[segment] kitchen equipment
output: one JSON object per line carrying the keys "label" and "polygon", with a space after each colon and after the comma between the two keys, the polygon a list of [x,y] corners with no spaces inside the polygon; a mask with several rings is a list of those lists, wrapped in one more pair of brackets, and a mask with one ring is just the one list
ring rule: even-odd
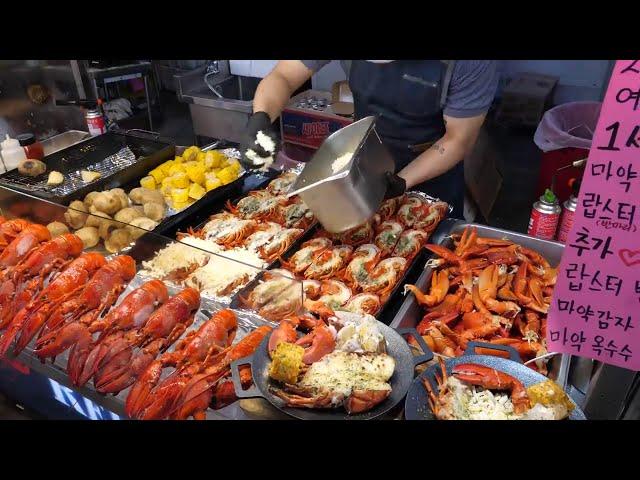
{"label": "kitchen equipment", "polygon": [[[91,191],[98,191],[119,187],[144,176],[152,169],[175,155],[175,146],[169,141],[144,138],[124,132],[110,131],[59,151],[45,157],[44,161],[47,165],[47,172],[37,177],[27,177],[14,170],[0,175],[0,184],[58,203],[67,204],[76,199],[82,198]],[[88,184],[78,181],[66,181],[80,176],[79,172],[86,169],[102,173],[102,178]],[[48,173],[53,170],[63,173],[66,182],[54,188],[47,184]]]}
{"label": "kitchen equipment", "polygon": [[248,120],[253,112],[253,98],[260,78],[233,75],[229,73],[229,61],[217,61],[217,74],[214,68],[208,69],[207,64],[183,74],[174,75],[177,85],[177,95],[179,100],[188,104],[195,134],[200,136],[226,140],[232,142],[240,143]]}
{"label": "kitchen equipment", "polygon": [[[295,183],[289,196],[299,194],[328,232],[339,233],[364,223],[376,212],[384,197],[387,185],[386,173],[394,171],[394,160],[382,143],[375,130],[375,117],[369,116],[340,129],[328,137],[305,167]],[[335,160],[352,152],[352,158],[342,167],[335,164]]]}
{"label": "kitchen equipment", "polygon": [[[497,239],[506,238],[516,242],[528,248],[536,250],[547,259],[552,266],[559,265],[564,248],[563,244],[557,242],[542,240],[523,234],[479,224],[471,223],[454,219],[444,219],[438,228],[439,241],[434,238],[434,242],[449,248],[454,248],[453,241],[450,236],[462,233],[466,227],[476,228],[479,236]],[[580,357],[574,357],[565,354],[552,357],[547,365],[549,372],[548,377],[554,380],[564,388],[569,378],[569,365],[573,369],[580,365],[593,362],[589,359]],[[395,328],[414,327],[419,323],[424,314],[424,310],[417,302],[413,293],[408,293],[402,305],[398,310],[390,325]],[[415,284],[420,290],[425,291],[429,290],[433,269],[425,265],[424,271]]]}
{"label": "kitchen equipment", "polygon": [[71,130],[55,135],[41,141],[45,157],[56,152],[81,142],[85,140],[91,136],[88,132],[79,130]]}
{"label": "kitchen equipment", "polygon": [[[469,342],[467,349],[461,357],[448,358],[444,361],[447,374],[451,374],[452,369],[457,365],[467,363],[480,364],[510,375],[521,381],[527,387],[546,381],[547,377],[522,364],[519,356],[516,350],[508,346],[477,342]],[[414,380],[407,394],[404,413],[407,420],[436,420],[428,401],[428,394],[422,382],[424,378],[428,379],[434,391],[438,392],[438,386],[435,375],[442,375],[440,364],[433,364]],[[478,347],[487,348],[509,352],[509,359],[490,355],[477,355],[474,350]],[[567,419],[574,420],[586,420],[584,413],[574,402],[575,407]]]}
{"label": "kitchen equipment", "polygon": [[[413,380],[415,367],[432,359],[433,355],[415,329],[407,329],[395,330],[379,322],[378,327],[386,340],[387,348],[387,354],[395,359],[395,371],[390,380],[392,391],[389,397],[369,411],[358,414],[348,415],[343,408],[331,409],[313,409],[284,407],[284,401],[271,393],[269,388],[272,382],[268,375],[268,368],[271,361],[267,348],[270,335],[266,337],[253,355],[233,362],[231,366],[231,372],[237,398],[250,398],[263,397],[279,410],[293,417],[304,420],[369,420],[380,416],[392,409],[404,398]],[[250,365],[252,373],[254,385],[243,391],[238,370],[240,365]],[[419,343],[424,353],[418,356],[414,356],[403,335],[410,335]]]}

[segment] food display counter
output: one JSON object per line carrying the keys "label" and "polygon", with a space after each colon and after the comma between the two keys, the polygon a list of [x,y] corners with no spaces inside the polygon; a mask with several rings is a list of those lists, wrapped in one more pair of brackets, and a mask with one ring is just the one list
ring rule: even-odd
{"label": "food display counter", "polygon": [[[190,214],[176,216],[170,228],[158,229],[162,221],[148,227],[130,218],[107,214],[90,203],[92,186],[84,186],[81,195],[60,203],[0,185],[0,271],[0,353],[4,358],[0,375],[0,385],[29,408],[47,386],[52,404],[41,408],[45,415],[58,418],[77,415],[97,419],[170,419],[415,418],[405,410],[405,394],[429,372],[441,367],[440,360],[468,354],[469,343],[478,342],[476,352],[526,361],[529,389],[547,377],[571,395],[564,400],[580,419],[582,397],[573,391],[571,370],[589,371],[588,361],[545,351],[546,314],[563,245],[449,218],[446,204],[414,192],[384,202],[372,220],[339,236],[326,232],[299,198],[286,196],[300,169],[280,171],[239,173],[205,202],[203,196],[184,202]],[[148,213],[144,203],[137,204],[132,188],[153,190],[170,206],[176,190],[190,190],[174,181],[200,185],[206,172],[217,175],[234,164],[233,153],[216,151],[213,157],[197,148],[173,150],[149,163],[135,174],[109,176],[110,182],[95,186],[97,192],[119,197],[123,191],[127,210]],[[89,243],[79,232],[84,228],[95,228],[102,240]],[[339,375],[355,368],[370,372],[356,380]],[[2,378],[8,372],[22,379],[13,390]],[[128,232],[126,240],[116,246],[110,239],[114,232]],[[470,385],[492,388],[484,376]],[[28,254],[19,250],[17,239],[30,244]],[[504,298],[503,286],[512,288],[513,301]],[[141,166],[123,165],[123,171]]]}

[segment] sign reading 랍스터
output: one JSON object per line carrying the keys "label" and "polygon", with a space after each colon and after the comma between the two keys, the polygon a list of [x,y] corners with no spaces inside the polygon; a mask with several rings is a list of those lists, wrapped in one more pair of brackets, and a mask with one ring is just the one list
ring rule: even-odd
{"label": "sign reading \ub78d\uc2a4\ud130", "polygon": [[602,107],[582,183],[572,229],[568,236],[548,317],[547,336],[548,349],[595,359],[599,361],[633,370],[640,370],[640,239],[638,228],[640,213],[640,66],[640,60],[618,60],[615,65]]}

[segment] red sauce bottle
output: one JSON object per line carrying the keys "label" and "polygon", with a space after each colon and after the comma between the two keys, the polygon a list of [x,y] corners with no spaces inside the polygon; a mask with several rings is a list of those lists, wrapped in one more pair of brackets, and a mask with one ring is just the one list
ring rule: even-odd
{"label": "red sauce bottle", "polygon": [[34,135],[30,133],[20,134],[16,137],[20,144],[23,148],[25,152],[27,159],[33,159],[42,160],[44,157],[44,152],[43,147],[41,143],[37,141]]}

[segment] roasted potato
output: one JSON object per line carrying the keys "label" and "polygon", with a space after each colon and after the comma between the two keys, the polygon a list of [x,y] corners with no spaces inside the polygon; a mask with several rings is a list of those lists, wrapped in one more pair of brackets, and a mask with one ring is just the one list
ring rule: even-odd
{"label": "roasted potato", "polygon": [[112,215],[119,211],[121,208],[121,203],[119,197],[114,194],[110,192],[102,192],[95,196],[93,201],[93,205],[97,210],[107,214]]}
{"label": "roasted potato", "polygon": [[140,187],[130,190],[129,197],[134,203],[143,205],[147,203],[157,203],[163,205],[165,204],[163,195],[160,191],[156,190],[151,190]]}
{"label": "roasted potato", "polygon": [[82,228],[87,220],[87,209],[82,201],[78,200],[71,202],[69,206],[70,208],[65,212],[64,217],[68,225],[75,229]]}
{"label": "roasted potato", "polygon": [[158,224],[158,223],[146,217],[139,217],[131,221],[131,224],[126,228],[130,231],[133,241],[145,234],[146,230],[150,231],[154,229]]}
{"label": "roasted potato", "polygon": [[33,159],[26,159],[20,161],[18,165],[18,171],[23,175],[34,177],[42,174],[46,172],[47,168],[45,163],[39,160]]}
{"label": "roasted potato", "polygon": [[96,172],[92,171],[82,170],[81,173],[81,177],[83,181],[88,183],[93,181],[96,180],[102,176],[101,172]]}
{"label": "roasted potato", "polygon": [[129,198],[123,189],[117,188],[109,190],[111,191],[109,192],[113,194],[119,199],[121,207],[123,209],[124,209],[130,206]]}
{"label": "roasted potato", "polygon": [[115,214],[114,219],[117,221],[122,222],[127,224],[131,223],[132,220],[141,216],[143,216],[136,208],[128,207],[121,210]]}
{"label": "roasted potato", "polygon": [[105,248],[111,253],[116,253],[118,252],[130,244],[132,240],[131,234],[129,230],[125,228],[119,228],[112,231],[110,235],[105,242]]}
{"label": "roasted potato", "polygon": [[100,239],[98,233],[98,229],[94,227],[85,227],[75,231],[75,234],[81,239],[83,243],[85,248],[89,248],[93,247],[98,244]]}
{"label": "roasted potato", "polygon": [[68,233],[69,233],[69,228],[64,223],[58,222],[52,222],[47,225],[47,228],[50,232],[52,237],[56,237],[63,234]]}
{"label": "roasted potato", "polygon": [[101,223],[105,222],[112,223],[112,216],[100,211],[96,211],[86,219],[86,226],[94,227],[99,228]]}
{"label": "roasted potato", "polygon": [[157,222],[161,221],[165,215],[165,206],[157,203],[148,203],[143,206],[144,215],[150,219]]}
{"label": "roasted potato", "polygon": [[93,204],[93,202],[95,198],[100,192],[90,192],[85,196],[84,201],[85,206],[88,210]]}
{"label": "roasted potato", "polygon": [[50,185],[59,185],[63,183],[64,181],[64,176],[59,172],[55,171],[51,171],[49,174],[47,184]]}

